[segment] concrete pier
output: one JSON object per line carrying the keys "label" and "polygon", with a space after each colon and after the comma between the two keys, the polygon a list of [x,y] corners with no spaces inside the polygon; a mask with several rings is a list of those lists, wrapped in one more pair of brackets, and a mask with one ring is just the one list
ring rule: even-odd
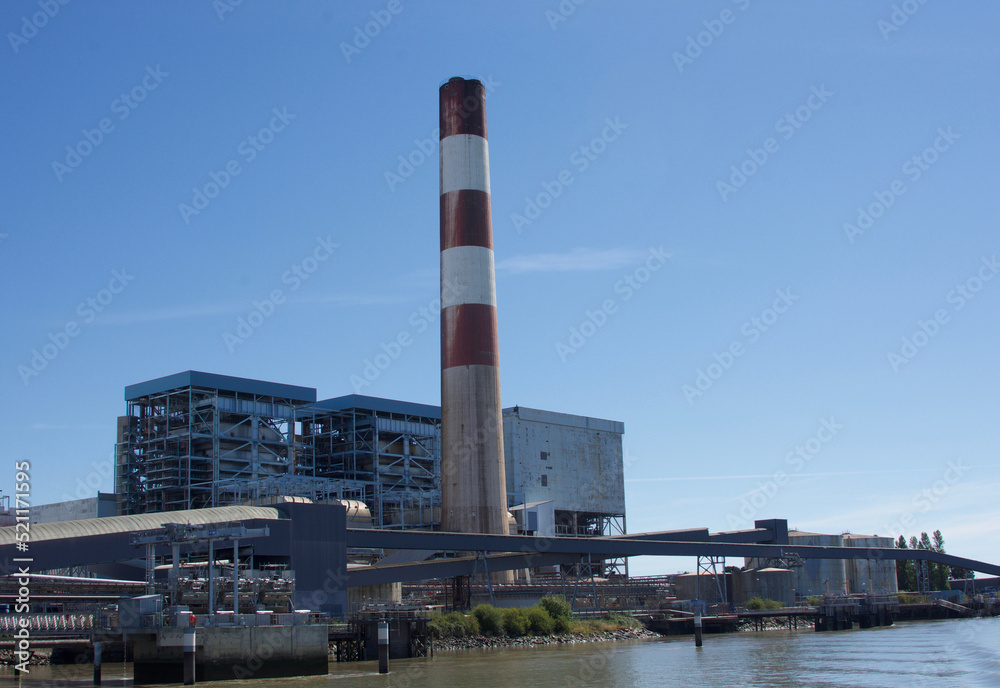
{"label": "concrete pier", "polygon": [[[315,675],[328,673],[328,626],[314,625],[242,627],[198,627],[195,657],[194,682]],[[134,679],[136,684],[184,683],[183,659],[184,649],[184,628],[164,627],[129,635],[134,647]]]}

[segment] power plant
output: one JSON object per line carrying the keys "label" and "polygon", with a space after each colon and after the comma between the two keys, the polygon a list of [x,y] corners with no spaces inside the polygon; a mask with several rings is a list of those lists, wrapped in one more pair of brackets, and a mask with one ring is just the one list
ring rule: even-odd
{"label": "power plant", "polygon": [[[664,614],[667,629],[693,623],[700,640],[701,610],[715,602],[718,619],[740,620],[729,606],[762,594],[789,605],[823,594],[825,603],[782,615],[816,616],[816,630],[890,623],[896,600],[895,560],[910,559],[1000,575],[1000,567],[927,550],[896,550],[888,538],[791,532],[783,519],[758,520],[747,530],[711,533],[705,528],[627,534],[621,422],[517,406],[502,408],[485,93],[480,81],[455,77],[439,87],[440,177],[441,406],[357,395],[318,400],[315,388],[189,370],[125,387],[126,413],[117,420],[113,495],[31,508],[31,542],[25,544],[14,526],[0,526],[0,563],[8,572],[28,560],[37,601],[25,619],[0,615],[0,628],[49,628],[49,608],[58,608],[53,630],[62,632],[75,611],[89,640],[59,637],[53,643],[82,642],[94,647],[95,676],[99,676],[101,652],[96,629],[135,651],[135,681],[179,681],[182,654],[185,678],[230,678],[234,666],[245,667],[235,678],[325,673],[332,643],[339,659],[363,659],[374,645],[376,624],[380,650],[425,654],[427,608],[469,608],[474,593],[484,599],[534,602],[545,593],[571,590],[574,608],[581,583],[592,593],[589,611],[640,609]],[[629,578],[628,556],[696,556],[699,570],[677,580]],[[0,578],[0,600],[11,603],[28,590],[14,574]],[[688,609],[670,609],[670,590],[690,588]],[[268,662],[250,670],[263,644],[276,649]],[[399,613],[403,583],[411,583],[409,609]],[[726,557],[744,559],[743,570],[725,566]]]}
{"label": "power plant", "polygon": [[[400,530],[444,530],[443,413],[438,406],[358,395],[318,400],[315,388],[191,371],[186,371],[125,387],[126,413],[117,420],[115,487],[119,515],[132,515],[227,506],[268,506],[289,498],[346,505],[351,523],[359,527]],[[500,410],[504,457],[493,461],[506,472],[500,477],[505,519],[516,518],[518,534],[591,536],[624,534],[626,526],[621,422],[516,406]],[[61,511],[66,521],[98,514],[87,500],[74,516],[69,505]],[[624,573],[619,561],[606,564]]]}

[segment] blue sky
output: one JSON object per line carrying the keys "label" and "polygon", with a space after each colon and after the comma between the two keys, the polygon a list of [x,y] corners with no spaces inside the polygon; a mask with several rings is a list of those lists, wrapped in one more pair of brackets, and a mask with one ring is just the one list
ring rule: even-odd
{"label": "blue sky", "polygon": [[[747,527],[754,518],[782,517],[803,530],[899,535],[942,529],[949,552],[1000,563],[999,363],[998,90],[1000,7],[990,2],[715,0],[708,2],[241,2],[125,3],[10,0],[2,4],[0,272],[3,291],[2,373],[3,494],[12,494],[15,460],[31,461],[36,503],[113,490],[107,469],[125,385],[190,369],[317,387],[321,398],[357,392],[426,403],[439,403],[437,88],[452,75],[477,76],[487,85],[503,402],[624,421],[629,530]],[[404,333],[412,340],[385,369],[364,368]],[[639,574],[691,568],[692,561],[647,561],[632,565]]]}

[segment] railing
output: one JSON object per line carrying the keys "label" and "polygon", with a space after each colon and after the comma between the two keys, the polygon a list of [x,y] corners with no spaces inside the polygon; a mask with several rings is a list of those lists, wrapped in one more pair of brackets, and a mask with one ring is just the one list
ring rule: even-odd
{"label": "railing", "polygon": [[0,616],[0,633],[11,634],[22,628],[34,631],[78,632],[83,631],[88,631],[94,627],[94,619],[93,614],[32,614],[30,615],[6,615]]}
{"label": "railing", "polygon": [[957,604],[947,600],[939,599],[934,599],[934,605],[944,608],[966,615],[971,614],[971,610],[967,607]]}

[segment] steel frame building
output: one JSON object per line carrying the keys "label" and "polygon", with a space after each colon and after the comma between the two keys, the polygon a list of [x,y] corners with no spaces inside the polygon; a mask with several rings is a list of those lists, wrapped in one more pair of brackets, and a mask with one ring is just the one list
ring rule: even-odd
{"label": "steel frame building", "polygon": [[376,528],[429,528],[440,522],[440,411],[433,406],[355,395],[320,401],[314,407],[315,414],[310,433],[316,457],[316,476],[331,484],[342,486],[343,497],[363,501],[370,507]]}
{"label": "steel frame building", "polygon": [[126,387],[127,415],[119,418],[116,451],[116,492],[121,500],[119,514],[129,514],[223,506],[240,503],[240,486],[315,476],[315,460],[311,444],[303,440],[303,430],[307,430],[313,417],[309,405],[315,402],[315,389],[189,371]]}
{"label": "steel frame building", "polygon": [[[441,521],[441,420],[440,407],[355,395],[316,402],[316,389],[192,371],[185,372],[126,387],[127,414],[118,419],[115,487],[121,515],[236,505],[264,506],[286,498],[302,497],[318,503],[348,500],[366,504],[374,527],[390,529],[437,529]],[[504,411],[509,507],[528,499],[553,499],[556,509],[556,532],[576,536],[606,536],[624,533],[624,487],[622,479],[621,423],[515,407]]]}

